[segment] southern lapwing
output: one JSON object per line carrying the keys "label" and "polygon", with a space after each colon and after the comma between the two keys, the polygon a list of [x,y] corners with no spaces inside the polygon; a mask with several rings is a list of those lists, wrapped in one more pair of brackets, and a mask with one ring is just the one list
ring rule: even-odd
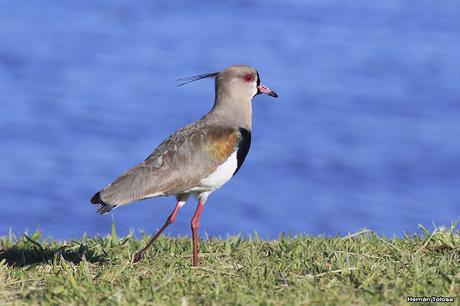
{"label": "southern lapwing", "polygon": [[215,78],[215,100],[214,105],[210,112],[197,121],[177,131],[165,140],[141,163],[126,172],[91,198],[91,203],[97,204],[97,210],[100,214],[104,214],[119,206],[125,205],[140,200],[161,196],[175,196],[177,201],[174,209],[162,227],[143,249],[136,252],[133,257],[134,262],[140,261],[147,250],[165,229],[169,225],[175,221],[178,211],[186,202],[190,195],[194,195],[198,201],[198,205],[191,222],[193,245],[193,265],[198,267],[198,233],[199,219],[204,205],[209,195],[219,188],[238,172],[249,150],[251,141],[252,113],[252,98],[260,93],[264,93],[276,98],[278,95],[260,82],[259,74],[254,68],[244,65],[234,65],[219,72],[200,75],[179,80],[184,84],[204,78]]}

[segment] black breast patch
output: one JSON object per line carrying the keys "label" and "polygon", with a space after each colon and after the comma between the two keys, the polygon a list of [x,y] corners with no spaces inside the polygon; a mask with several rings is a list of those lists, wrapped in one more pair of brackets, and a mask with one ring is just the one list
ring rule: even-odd
{"label": "black breast patch", "polygon": [[240,135],[239,140],[237,152],[237,167],[233,175],[235,175],[238,171],[243,163],[249,151],[251,143],[251,132],[243,128],[239,128]]}

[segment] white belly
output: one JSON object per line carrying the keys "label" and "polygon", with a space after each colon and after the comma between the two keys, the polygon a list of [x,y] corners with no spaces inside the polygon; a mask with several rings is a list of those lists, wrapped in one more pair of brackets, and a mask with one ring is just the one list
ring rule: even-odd
{"label": "white belly", "polygon": [[212,173],[207,177],[201,180],[201,188],[211,191],[216,189],[220,187],[228,181],[232,177],[234,173],[237,168],[238,163],[237,158],[237,151],[230,155],[226,161],[222,164]]}

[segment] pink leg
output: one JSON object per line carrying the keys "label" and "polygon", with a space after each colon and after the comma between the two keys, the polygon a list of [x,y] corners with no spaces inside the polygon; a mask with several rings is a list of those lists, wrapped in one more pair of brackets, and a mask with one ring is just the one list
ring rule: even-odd
{"label": "pink leg", "polygon": [[144,248],[134,253],[133,257],[133,261],[134,263],[140,261],[143,257],[144,254],[147,250],[155,241],[162,233],[165,230],[168,225],[172,224],[175,220],[180,207],[181,207],[178,200],[174,209],[170,215],[167,219],[165,224],[163,226],[148,243]]}
{"label": "pink leg", "polygon": [[193,266],[196,267],[198,266],[198,234],[199,220],[203,207],[203,205],[201,201],[199,201],[197,208],[191,222],[192,235],[193,243]]}

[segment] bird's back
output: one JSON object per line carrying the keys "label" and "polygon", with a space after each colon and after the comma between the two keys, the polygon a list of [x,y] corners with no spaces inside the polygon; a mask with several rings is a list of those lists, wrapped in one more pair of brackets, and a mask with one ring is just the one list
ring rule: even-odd
{"label": "bird's back", "polygon": [[205,118],[177,131],[159,145],[155,151],[144,161],[120,176],[115,181],[99,192],[95,194],[91,200],[92,204],[99,204],[98,209],[99,213],[105,213],[117,206],[152,197],[167,195],[178,195],[207,188],[214,188],[210,186],[205,186],[201,183],[214,172],[233,155],[237,158],[236,167],[231,175],[235,173],[241,164],[249,149],[250,139],[250,132],[244,130],[210,124]]}

